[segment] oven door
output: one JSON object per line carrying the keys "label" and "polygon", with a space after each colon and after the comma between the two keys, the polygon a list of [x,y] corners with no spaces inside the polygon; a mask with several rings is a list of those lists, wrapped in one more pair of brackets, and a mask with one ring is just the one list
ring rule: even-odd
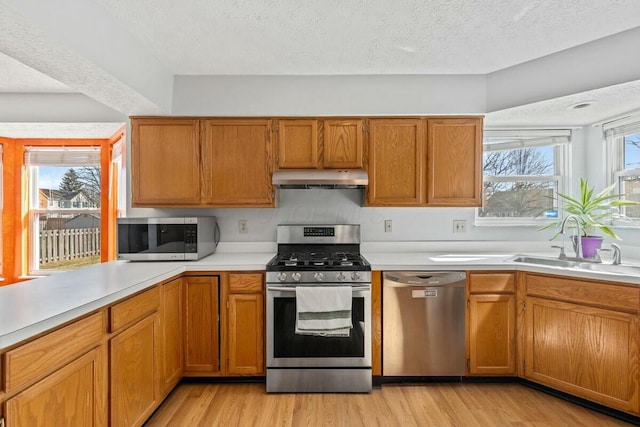
{"label": "oven door", "polygon": [[[352,302],[352,319],[353,327],[348,337],[323,337],[295,334],[296,310],[296,294],[294,286],[288,287],[281,285],[267,285],[267,368],[308,367],[371,367],[371,290],[369,284],[359,284],[353,287]],[[332,284],[328,283],[322,286],[345,286],[340,283]]]}

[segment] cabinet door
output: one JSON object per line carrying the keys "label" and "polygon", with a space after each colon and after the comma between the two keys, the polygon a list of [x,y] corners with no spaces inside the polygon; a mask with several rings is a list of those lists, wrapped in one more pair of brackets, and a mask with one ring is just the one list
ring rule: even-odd
{"label": "cabinet door", "polygon": [[200,149],[198,121],[187,119],[132,119],[132,205],[137,206],[164,206],[195,205],[200,204]]}
{"label": "cabinet door", "polygon": [[169,393],[182,377],[183,369],[183,343],[182,322],[183,302],[182,279],[177,279],[162,285],[161,304],[160,312],[161,318],[161,343],[162,347],[161,368],[161,398]]}
{"label": "cabinet door", "polygon": [[219,336],[219,278],[215,275],[205,277],[184,277],[184,300],[185,306],[184,315],[185,319],[184,328],[184,364],[185,372],[208,373],[220,373]]}
{"label": "cabinet door", "polygon": [[264,375],[264,370],[264,318],[263,314],[264,298],[263,294],[229,294],[228,321],[228,375]]}
{"label": "cabinet door", "polygon": [[367,192],[367,206],[421,206],[424,202],[423,169],[424,165],[423,161],[425,145],[425,121],[420,119],[370,119],[368,163],[369,181]]}
{"label": "cabinet door", "polygon": [[363,120],[323,120],[323,161],[322,163],[324,168],[363,168]]}
{"label": "cabinet door", "polygon": [[427,204],[433,206],[481,206],[482,179],[482,118],[462,119],[428,119],[427,164]]}
{"label": "cabinet door", "polygon": [[110,340],[110,366],[111,424],[115,426],[141,426],[159,404],[159,380],[158,357],[158,335],[159,321],[158,314],[155,313],[144,318]]}
{"label": "cabinet door", "polygon": [[318,132],[318,120],[299,120],[292,119],[288,120],[279,120],[278,125],[278,146],[277,167],[281,169],[296,168],[310,168],[314,169],[320,167],[319,159]]}
{"label": "cabinet door", "polygon": [[107,426],[107,380],[106,357],[104,347],[99,347],[91,351],[72,362],[5,402],[5,418],[7,426],[15,427],[48,426]]}
{"label": "cabinet door", "polygon": [[262,273],[233,273],[229,275],[227,295],[227,335],[226,339],[228,360],[227,367],[227,375],[264,375],[264,277]]}
{"label": "cabinet door", "polygon": [[515,329],[516,315],[515,311],[516,303],[515,295],[507,295],[488,294],[484,295],[469,295],[469,373],[474,374],[499,375],[515,375]]}
{"label": "cabinet door", "polygon": [[203,204],[217,206],[274,206],[273,187],[271,183],[272,169],[271,121],[259,119],[233,120],[220,119],[203,121],[202,165]]}
{"label": "cabinet door", "polygon": [[539,298],[527,297],[525,313],[526,330],[525,349],[525,377],[532,380],[549,386],[623,411],[638,412],[638,374],[640,320],[638,316],[624,313]]}

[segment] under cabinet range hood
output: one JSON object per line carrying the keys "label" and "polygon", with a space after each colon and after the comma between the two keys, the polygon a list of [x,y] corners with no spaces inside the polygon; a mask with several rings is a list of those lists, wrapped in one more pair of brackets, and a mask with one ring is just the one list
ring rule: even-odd
{"label": "under cabinet range hood", "polygon": [[288,170],[280,170],[274,171],[272,179],[273,185],[282,188],[291,188],[295,189],[306,188],[315,188],[338,189],[349,188],[362,188],[368,185],[368,176],[366,171],[361,169],[349,169],[345,170],[333,169],[324,169],[320,170],[314,169],[292,169]]}

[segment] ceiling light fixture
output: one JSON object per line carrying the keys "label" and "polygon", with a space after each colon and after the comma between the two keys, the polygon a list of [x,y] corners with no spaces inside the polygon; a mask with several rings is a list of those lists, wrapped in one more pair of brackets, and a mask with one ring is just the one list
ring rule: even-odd
{"label": "ceiling light fixture", "polygon": [[581,101],[577,103],[572,104],[567,107],[567,109],[572,110],[578,110],[588,108],[590,107],[598,101],[590,100],[588,101]]}

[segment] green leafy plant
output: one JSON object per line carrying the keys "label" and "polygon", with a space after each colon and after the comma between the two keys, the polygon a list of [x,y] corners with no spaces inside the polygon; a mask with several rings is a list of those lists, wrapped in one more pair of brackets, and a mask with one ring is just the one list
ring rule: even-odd
{"label": "green leafy plant", "polygon": [[[640,202],[625,200],[620,198],[624,195],[618,194],[611,194],[616,185],[614,184],[595,194],[595,188],[591,186],[587,180],[580,178],[580,198],[574,198],[565,194],[557,193],[558,198],[563,200],[563,208],[566,213],[576,216],[580,222],[582,237],[589,236],[595,229],[599,229],[606,235],[615,239],[620,239],[618,235],[611,229],[609,225],[612,220],[630,220],[624,214],[620,213],[619,208],[625,206],[638,205]],[[555,227],[559,228],[562,221],[560,220],[547,224],[539,230],[543,230]],[[554,237],[559,236],[559,230]]]}

